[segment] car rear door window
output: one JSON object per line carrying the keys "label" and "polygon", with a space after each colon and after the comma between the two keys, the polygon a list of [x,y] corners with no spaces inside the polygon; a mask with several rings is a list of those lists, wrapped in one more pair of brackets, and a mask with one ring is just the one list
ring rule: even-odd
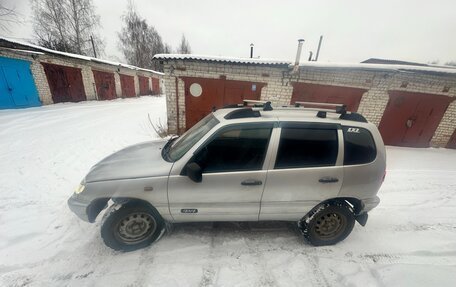
{"label": "car rear door window", "polygon": [[356,127],[344,126],[342,127],[344,138],[344,165],[352,165],[369,163],[375,160],[377,153],[375,143],[371,134],[367,129]]}
{"label": "car rear door window", "polygon": [[338,152],[338,138],[336,129],[318,129],[310,128],[288,127],[283,127],[281,131],[281,135],[275,165],[275,169],[295,168],[304,168],[315,167],[332,166],[336,163]]}
{"label": "car rear door window", "polygon": [[228,130],[220,133],[210,142],[198,152],[193,160],[200,165],[204,173],[209,173],[239,171],[261,170],[263,165],[272,129],[273,128],[241,128]]}

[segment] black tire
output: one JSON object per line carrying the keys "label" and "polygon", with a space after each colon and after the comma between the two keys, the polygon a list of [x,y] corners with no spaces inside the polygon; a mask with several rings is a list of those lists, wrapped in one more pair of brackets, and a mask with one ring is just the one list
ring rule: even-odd
{"label": "black tire", "polygon": [[333,245],[345,239],[351,232],[354,226],[355,222],[353,211],[347,204],[339,202],[333,203],[326,203],[318,206],[311,211],[299,224],[305,238],[311,245],[318,246]]}
{"label": "black tire", "polygon": [[157,211],[152,207],[145,204],[134,202],[127,202],[119,207],[114,204],[106,213],[103,219],[101,229],[101,236],[105,244],[109,247],[115,250],[127,251],[132,251],[146,247],[156,241],[160,236],[164,228],[164,221]]}

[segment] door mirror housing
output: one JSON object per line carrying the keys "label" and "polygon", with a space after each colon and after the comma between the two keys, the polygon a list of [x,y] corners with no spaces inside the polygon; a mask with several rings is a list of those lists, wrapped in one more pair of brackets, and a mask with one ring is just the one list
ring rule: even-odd
{"label": "door mirror housing", "polygon": [[193,162],[192,162],[186,165],[186,173],[189,178],[193,181],[198,183],[202,181],[202,168],[197,163]]}

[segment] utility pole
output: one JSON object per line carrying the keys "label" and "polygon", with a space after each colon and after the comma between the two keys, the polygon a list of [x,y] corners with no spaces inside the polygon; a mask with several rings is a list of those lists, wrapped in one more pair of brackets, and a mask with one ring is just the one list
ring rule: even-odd
{"label": "utility pole", "polygon": [[93,50],[94,56],[96,58],[97,58],[96,49],[95,48],[94,41],[92,36],[91,34],[90,38]]}

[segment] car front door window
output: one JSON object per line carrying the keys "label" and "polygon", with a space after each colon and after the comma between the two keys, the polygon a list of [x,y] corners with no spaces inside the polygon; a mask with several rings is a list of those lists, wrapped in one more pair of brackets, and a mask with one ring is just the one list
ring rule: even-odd
{"label": "car front door window", "polygon": [[225,131],[220,133],[196,154],[193,160],[201,166],[203,173],[233,172],[238,171],[250,171],[261,170],[267,150],[272,128],[239,128]]}

